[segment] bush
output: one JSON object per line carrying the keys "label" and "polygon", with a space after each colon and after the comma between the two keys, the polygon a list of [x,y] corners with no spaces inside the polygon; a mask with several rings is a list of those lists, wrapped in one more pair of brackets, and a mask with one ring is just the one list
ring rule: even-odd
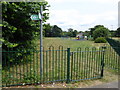
{"label": "bush", "polygon": [[106,43],[107,42],[105,38],[103,37],[99,37],[95,39],[95,43]]}

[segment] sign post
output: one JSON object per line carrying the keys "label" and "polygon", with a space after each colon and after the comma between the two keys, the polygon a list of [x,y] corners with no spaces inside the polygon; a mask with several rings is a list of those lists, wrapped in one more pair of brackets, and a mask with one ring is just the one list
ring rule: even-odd
{"label": "sign post", "polygon": [[37,14],[31,15],[30,19],[31,18],[33,20],[38,21],[39,19],[40,23],[40,78],[42,78],[43,74],[43,42],[42,37],[43,39],[43,32],[42,34],[43,30],[42,21],[42,16],[43,6],[41,4],[40,9],[40,11],[38,15]]}
{"label": "sign post", "polygon": [[43,6],[41,4],[40,9],[39,18],[41,18],[40,21],[40,76],[42,79],[43,73],[43,42],[42,37],[43,39],[43,35],[42,31],[43,33],[42,27],[43,29],[42,24],[42,16]]}

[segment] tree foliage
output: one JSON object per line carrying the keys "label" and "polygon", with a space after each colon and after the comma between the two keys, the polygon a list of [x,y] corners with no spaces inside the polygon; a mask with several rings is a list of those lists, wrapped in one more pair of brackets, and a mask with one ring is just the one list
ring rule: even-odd
{"label": "tree foliage", "polygon": [[105,27],[102,25],[97,25],[92,28],[89,28],[90,32],[90,34],[93,38],[93,33],[96,29],[100,27]]}
{"label": "tree foliage", "polygon": [[61,37],[62,35],[62,29],[56,25],[51,26],[50,24],[44,24],[44,36],[47,37]]}
{"label": "tree foliage", "polygon": [[100,27],[95,28],[94,33],[93,31],[93,36],[94,40],[99,37],[103,37],[107,38],[109,36],[109,32],[108,28],[106,28],[102,26]]}
{"label": "tree foliage", "polygon": [[67,36],[72,37],[76,37],[76,36],[78,33],[78,31],[76,30],[71,29],[73,28],[69,28],[67,34]]}
{"label": "tree foliage", "polygon": [[62,29],[56,25],[54,25],[51,30],[52,36],[53,37],[61,37],[62,33]]}
{"label": "tree foliage", "polygon": [[51,37],[52,33],[51,31],[52,27],[49,23],[48,24],[44,24],[43,26],[44,34],[45,37]]}
{"label": "tree foliage", "polygon": [[119,27],[116,32],[116,36],[119,37],[120,37],[120,27]]}
{"label": "tree foliage", "polygon": [[[3,20],[2,29],[2,38],[3,36],[2,40],[3,42],[2,46],[3,50],[8,50],[8,47],[10,51],[11,49],[15,51],[27,50],[31,48],[34,48],[34,44],[35,45],[33,40],[39,35],[39,24],[38,20],[37,22],[31,20],[30,17],[33,14],[38,14],[38,12],[40,9],[40,5],[43,5],[43,11],[47,10],[47,7],[49,7],[47,2],[39,2],[41,3],[35,2],[2,2],[2,13],[3,17],[2,15]],[[43,17],[43,22],[45,22],[49,17],[48,18],[49,13],[43,13],[44,19]],[[24,52],[20,55],[17,54],[19,53],[16,53],[16,57],[24,57],[25,53]]]}

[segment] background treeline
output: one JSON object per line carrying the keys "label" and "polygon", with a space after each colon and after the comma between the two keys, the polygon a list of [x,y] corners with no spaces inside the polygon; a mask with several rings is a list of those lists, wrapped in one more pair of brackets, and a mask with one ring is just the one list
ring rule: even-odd
{"label": "background treeline", "polygon": [[76,37],[76,34],[79,32],[76,30],[71,29],[73,28],[69,28],[68,31],[63,31],[59,26],[55,25],[51,26],[50,24],[44,24],[43,27],[44,27],[43,30],[44,37],[68,37],[66,36],[72,37]]}
{"label": "background treeline", "polygon": [[[71,28],[70,27],[67,31],[63,31],[59,26],[55,25],[51,26],[53,25],[48,24],[44,24],[44,30],[43,28],[44,36],[45,37],[68,37],[66,36],[71,37],[76,37],[77,34],[82,33],[83,33],[84,36],[88,36],[89,38],[89,36],[93,37],[99,35],[105,37],[103,36],[109,37],[107,36],[112,37],[120,37],[120,28],[119,28],[116,30],[110,30],[102,25],[97,25],[92,28],[91,29],[90,27],[88,31],[81,31],[75,30]],[[97,33],[95,36],[95,32],[97,29]]]}

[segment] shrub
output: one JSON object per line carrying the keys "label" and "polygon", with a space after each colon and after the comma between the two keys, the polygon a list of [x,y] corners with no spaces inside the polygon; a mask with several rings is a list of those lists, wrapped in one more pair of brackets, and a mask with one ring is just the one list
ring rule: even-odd
{"label": "shrub", "polygon": [[107,42],[105,38],[103,37],[99,37],[95,39],[95,43],[106,43]]}

